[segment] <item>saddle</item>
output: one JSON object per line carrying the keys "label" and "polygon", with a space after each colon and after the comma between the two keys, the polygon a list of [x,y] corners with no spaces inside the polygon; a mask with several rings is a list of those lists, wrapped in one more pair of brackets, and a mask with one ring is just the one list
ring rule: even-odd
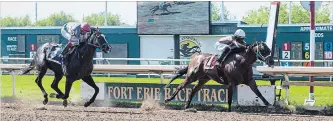
{"label": "saddle", "polygon": [[[71,56],[74,51],[78,49],[78,46],[74,46],[70,48],[69,48],[68,52],[64,55],[64,58],[63,58],[65,62],[69,62],[68,61],[69,56]],[[74,52],[74,54],[75,54],[75,53]],[[67,63],[65,63],[65,64],[66,64]]]}
{"label": "saddle", "polygon": [[46,53],[47,57],[46,55],[47,58],[46,59],[50,60],[55,58],[55,57],[61,53],[61,46],[59,44],[53,43],[49,43],[48,49],[46,49]]}
{"label": "saddle", "polygon": [[208,57],[210,59],[206,60],[204,67],[204,69],[214,69],[216,67],[216,63],[219,57],[218,55],[214,54]]}

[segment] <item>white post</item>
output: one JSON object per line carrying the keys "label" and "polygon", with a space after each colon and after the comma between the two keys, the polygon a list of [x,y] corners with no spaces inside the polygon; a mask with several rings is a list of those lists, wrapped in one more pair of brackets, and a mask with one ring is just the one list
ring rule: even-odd
{"label": "white post", "polygon": [[222,1],[221,4],[221,14],[220,21],[224,21],[224,1]]}
{"label": "white post", "polygon": [[[314,66],[315,54],[315,3],[314,1],[310,1],[310,65],[313,66]],[[315,102],[314,97],[314,86],[309,86],[309,95],[308,99],[305,100],[304,104],[307,105],[313,106]],[[309,77],[309,82],[314,82],[314,77],[312,76]]]}
{"label": "white post", "polygon": [[289,5],[289,24],[292,24],[292,2],[290,0]]}
{"label": "white post", "polygon": [[12,96],[15,97],[16,95],[16,77],[15,72],[16,71],[12,70]]}
{"label": "white post", "polygon": [[333,6],[333,2],[331,1],[330,0],[330,4],[331,8],[330,6],[331,10],[330,8],[331,12],[330,13],[331,23],[333,23],[333,8],[332,10]]}
{"label": "white post", "polygon": [[[1,30],[2,32],[2,24],[0,22],[0,56],[2,56],[2,52],[1,54],[2,50],[1,52],[2,48],[2,46],[1,48],[2,44],[2,40],[1,42],[2,35]],[[2,12],[1,8],[2,10],[1,6],[1,2],[2,3],[0,0],[0,12],[1,10]],[[0,13],[0,21],[2,19],[1,14],[1,12]],[[1,63],[3,61],[1,60],[0,60]]]}
{"label": "white post", "polygon": [[104,26],[107,26],[107,19],[108,15],[107,10],[107,1],[105,1],[105,20],[104,18],[105,22],[104,20]]}
{"label": "white post", "polygon": [[164,81],[163,72],[161,72],[160,75],[161,84],[164,84]]}
{"label": "white post", "polygon": [[37,0],[35,3],[35,25],[37,22]]}
{"label": "white post", "polygon": [[[289,87],[291,86],[287,85],[286,92],[284,93],[286,93],[285,98],[285,102],[288,106],[289,102]],[[285,79],[285,83],[286,81],[288,84],[289,80],[289,76],[286,74],[283,75]]]}

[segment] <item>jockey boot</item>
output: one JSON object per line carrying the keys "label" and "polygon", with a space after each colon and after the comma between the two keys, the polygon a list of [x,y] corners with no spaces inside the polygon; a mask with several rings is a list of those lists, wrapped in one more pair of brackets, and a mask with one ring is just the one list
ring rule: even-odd
{"label": "jockey boot", "polygon": [[229,53],[230,53],[231,49],[229,47],[225,47],[224,50],[221,55],[217,61],[216,65],[220,66],[224,64],[223,63]]}
{"label": "jockey boot", "polygon": [[60,66],[62,66],[62,70],[64,75],[67,76],[68,75],[67,70],[67,66],[63,64]]}
{"label": "jockey boot", "polygon": [[68,52],[70,47],[67,45],[66,46],[62,52],[61,55],[63,58]]}
{"label": "jockey boot", "polygon": [[67,58],[68,55],[67,55],[70,49],[70,47],[71,46],[67,45],[66,46],[62,52],[61,54],[62,60],[63,65],[62,63],[63,74],[64,73],[66,76],[67,74],[67,67],[68,63]]}

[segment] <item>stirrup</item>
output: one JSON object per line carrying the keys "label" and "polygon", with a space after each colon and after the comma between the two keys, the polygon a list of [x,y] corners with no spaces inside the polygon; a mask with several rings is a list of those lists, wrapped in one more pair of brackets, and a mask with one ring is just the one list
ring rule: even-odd
{"label": "stirrup", "polygon": [[68,75],[67,71],[67,67],[64,63],[62,66],[62,70],[64,75]]}
{"label": "stirrup", "polygon": [[216,64],[214,65],[220,66],[224,63],[222,62],[216,62]]}

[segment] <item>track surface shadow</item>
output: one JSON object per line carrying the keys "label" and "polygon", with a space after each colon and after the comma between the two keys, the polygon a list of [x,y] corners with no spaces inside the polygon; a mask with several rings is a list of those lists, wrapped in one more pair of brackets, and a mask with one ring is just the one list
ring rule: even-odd
{"label": "track surface shadow", "polygon": [[[46,109],[49,111],[61,111],[76,112],[84,112],[99,113],[106,113],[121,114],[142,114],[144,113],[132,112],[118,111],[100,111],[86,110],[80,111],[82,110],[75,110],[67,109],[63,110],[59,109]],[[41,109],[36,109],[39,110],[43,110]]]}

